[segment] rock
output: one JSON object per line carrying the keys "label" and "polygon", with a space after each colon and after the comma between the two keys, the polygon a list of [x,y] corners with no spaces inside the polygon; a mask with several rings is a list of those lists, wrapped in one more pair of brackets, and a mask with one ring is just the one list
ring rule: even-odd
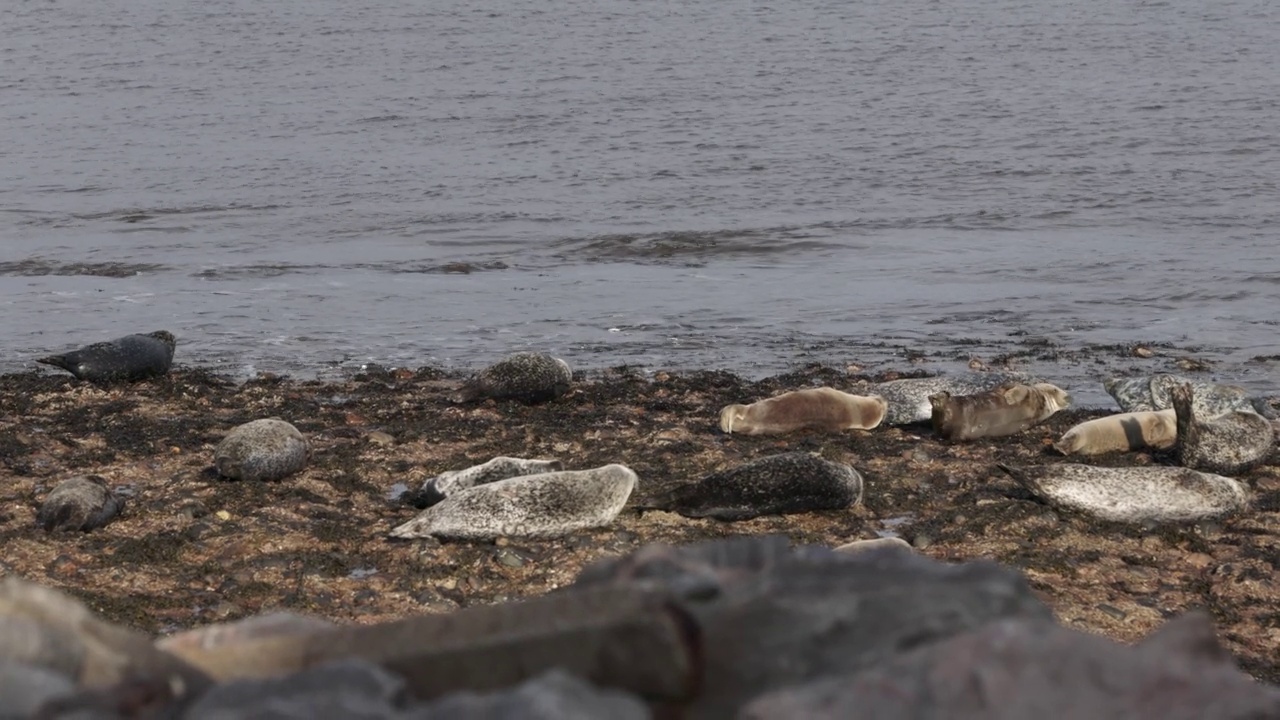
{"label": "rock", "polygon": [[242,718],[271,718],[275,720],[325,718],[335,720],[359,720],[398,717],[399,711],[407,705],[409,698],[402,678],[370,662],[359,659],[342,659],[276,679],[231,681],[215,687],[196,700],[182,715],[182,720],[238,720]]}
{"label": "rock", "polygon": [[0,720],[6,720],[10,718],[29,718],[45,703],[56,698],[69,696],[75,692],[75,685],[67,676],[49,669],[15,662],[0,660]]}
{"label": "rock", "polygon": [[554,669],[512,688],[488,694],[456,693],[429,704],[418,707],[402,716],[403,720],[599,720],[646,720],[652,716],[648,707],[636,697],[621,692],[597,688],[570,674]]}
{"label": "rock", "polygon": [[98,476],[70,478],[57,485],[48,495],[38,511],[36,521],[44,530],[80,531],[87,532],[105,525],[122,510],[126,502],[124,497],[115,493],[108,487],[105,479]]}
{"label": "rock", "polygon": [[217,445],[214,455],[214,462],[220,475],[237,480],[250,481],[267,481],[278,480],[303,470],[309,457],[310,449],[308,441],[292,424],[278,418],[268,418],[251,421],[236,427]]}
{"label": "rock", "polygon": [[227,663],[219,661],[229,647],[239,644],[253,644],[272,638],[299,638],[334,629],[339,626],[324,619],[287,612],[273,612],[232,622],[205,626],[158,639],[154,645],[159,649],[180,658],[203,671],[210,677],[220,682],[236,679],[260,677],[272,673],[251,661]]}

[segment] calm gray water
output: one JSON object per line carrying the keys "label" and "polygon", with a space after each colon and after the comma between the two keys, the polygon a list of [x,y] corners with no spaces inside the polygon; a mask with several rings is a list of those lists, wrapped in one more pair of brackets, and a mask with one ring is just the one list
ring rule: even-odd
{"label": "calm gray water", "polygon": [[[1096,380],[1111,370],[1166,369],[1182,354],[1212,361],[1215,377],[1280,392],[1277,249],[1280,245],[1280,8],[1271,0],[1088,0],[786,0],[563,0],[557,3],[390,0],[14,0],[0,6],[0,370],[28,369],[34,356],[132,332],[166,328],[180,336],[179,361],[245,374],[266,370],[310,377],[369,363],[477,367],[515,349],[549,349],[579,367],[726,368],[756,376],[813,361],[908,367],[907,357],[922,352],[936,370],[1044,343],[1069,352],[1029,366],[1099,402]],[[1143,341],[1173,346],[1147,362],[1090,347]]]}

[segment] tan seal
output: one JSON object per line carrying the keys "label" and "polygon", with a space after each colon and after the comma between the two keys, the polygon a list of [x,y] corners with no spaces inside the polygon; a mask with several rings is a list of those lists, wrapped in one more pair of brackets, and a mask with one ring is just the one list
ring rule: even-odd
{"label": "tan seal", "polygon": [[1063,389],[1048,383],[1037,383],[1033,385],[1009,383],[988,391],[972,395],[954,396],[944,391],[929,397],[932,408],[932,421],[935,432],[945,439],[953,441],[962,441],[988,437],[1006,436],[1023,431],[1045,420],[1056,412],[1070,406],[1070,397]]}
{"label": "tan seal", "polygon": [[879,425],[885,416],[889,405],[883,397],[854,395],[830,388],[825,387],[792,391],[747,405],[735,404],[724,407],[720,414],[720,429],[725,432],[751,435],[780,434],[810,429],[828,432],[838,432],[850,429],[872,429]]}
{"label": "tan seal", "polygon": [[1172,447],[1178,438],[1174,410],[1168,410],[1121,413],[1079,423],[1068,430],[1053,446],[1062,455],[1095,455],[1119,451],[1133,451],[1147,448],[1166,449]]}

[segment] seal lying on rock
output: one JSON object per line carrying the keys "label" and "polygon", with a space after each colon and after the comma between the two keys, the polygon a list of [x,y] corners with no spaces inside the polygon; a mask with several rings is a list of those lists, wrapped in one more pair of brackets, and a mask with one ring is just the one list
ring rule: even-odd
{"label": "seal lying on rock", "polygon": [[37,524],[47,531],[60,530],[82,531],[87,532],[105,525],[121,511],[126,503],[124,498],[111,491],[104,478],[97,476],[71,478],[60,483],[48,494],[37,514]]}
{"label": "seal lying on rock", "polygon": [[572,372],[565,361],[543,353],[531,352],[520,352],[511,355],[485,368],[468,380],[450,397],[454,403],[466,403],[488,398],[502,399],[509,398],[528,404],[543,402],[556,398],[569,391],[572,381]]}
{"label": "seal lying on rock", "polygon": [[1127,378],[1113,377],[1104,382],[1104,390],[1114,398],[1121,409],[1126,412],[1153,411],[1172,409],[1170,390],[1179,385],[1191,385],[1194,395],[1196,412],[1206,417],[1216,416],[1232,410],[1255,410],[1255,403],[1244,389],[1238,386],[1198,381],[1170,373],[1159,373],[1152,375]]}
{"label": "seal lying on rock", "polygon": [[302,470],[309,458],[310,448],[308,441],[293,425],[279,418],[268,418],[251,421],[235,428],[215,447],[214,462],[220,475],[234,479],[249,481],[268,481],[281,479]]}
{"label": "seal lying on rock", "polygon": [[873,429],[881,423],[889,405],[882,397],[854,395],[830,388],[823,387],[792,391],[747,405],[735,404],[724,407],[720,414],[720,429],[729,434],[736,432],[749,435],[780,434],[809,429],[831,432],[838,432],[849,429]]}
{"label": "seal lying on rock", "polygon": [[505,479],[452,492],[439,502],[390,532],[391,537],[410,539],[431,536],[451,538],[487,539],[499,537],[553,537],[581,529],[604,526],[611,522],[622,509],[637,483],[637,475],[624,465],[613,464],[588,470],[552,472]]}
{"label": "seal lying on rock", "polygon": [[510,478],[563,470],[563,463],[557,459],[543,460],[498,456],[482,464],[457,471],[447,471],[424,481],[419,491],[409,498],[409,502],[419,507],[426,507],[438,503],[451,493],[467,488]]}
{"label": "seal lying on rock", "polygon": [[1133,451],[1148,448],[1166,449],[1172,447],[1177,439],[1177,429],[1174,410],[1144,411],[1116,414],[1080,423],[1069,429],[1052,447],[1064,455],[1096,455],[1118,451]]}
{"label": "seal lying on rock", "polygon": [[981,372],[970,372],[952,376],[941,376],[895,380],[871,385],[867,394],[881,396],[888,402],[888,408],[882,423],[888,425],[898,425],[929,421],[932,415],[932,407],[929,396],[942,392],[958,395],[969,395],[984,392],[1011,382],[1031,382],[1033,378],[1023,373]]}
{"label": "seal lying on rock", "polygon": [[1104,520],[1132,523],[1197,521],[1219,517],[1244,509],[1248,503],[1248,492],[1242,484],[1230,478],[1183,468],[1165,466],[1110,468],[1068,463],[1013,468],[1002,463],[998,466],[1034,494],[1054,506],[1082,512]]}
{"label": "seal lying on rock", "polygon": [[1186,384],[1173,387],[1169,393],[1176,417],[1178,461],[1185,467],[1222,474],[1235,474],[1245,472],[1263,463],[1269,457],[1275,442],[1275,434],[1271,422],[1251,410],[1231,410],[1214,417],[1203,418],[1196,410],[1191,385]]}
{"label": "seal lying on rock", "polygon": [[1069,406],[1071,398],[1063,389],[1048,383],[1038,383],[1034,385],[1008,384],[989,391],[972,395],[954,396],[944,391],[929,397],[932,408],[932,421],[935,432],[946,440],[963,441],[981,438],[1006,436],[1023,431],[1045,420],[1056,412]]}
{"label": "seal lying on rock", "polygon": [[168,331],[158,331],[147,334],[135,334],[109,341],[92,344],[66,353],[40,358],[35,362],[57,367],[69,371],[78,379],[101,383],[105,382],[138,380],[167,373],[171,366],[176,343],[175,337]]}
{"label": "seal lying on rock", "polygon": [[851,466],[826,460],[806,452],[791,452],[758,459],[731,469],[711,474],[694,483],[677,487],[655,500],[648,508],[665,510],[696,518],[712,518],[726,521],[743,520],[770,514],[786,514],[848,508],[862,500],[863,477]]}

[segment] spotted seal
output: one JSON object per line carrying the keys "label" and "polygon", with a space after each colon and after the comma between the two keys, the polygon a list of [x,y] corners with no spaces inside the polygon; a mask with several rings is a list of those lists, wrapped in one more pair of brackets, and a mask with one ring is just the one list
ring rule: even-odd
{"label": "spotted seal", "polygon": [[545,402],[565,394],[571,387],[572,373],[567,363],[561,359],[539,352],[521,352],[512,354],[480,371],[470,378],[450,397],[454,403],[467,403],[488,398],[500,399],[509,398],[528,404]]}
{"label": "spotted seal", "polygon": [[114,492],[109,488],[105,479],[99,476],[72,477],[60,483],[50,491],[38,511],[36,521],[38,525],[47,531],[59,530],[88,532],[105,525],[122,511],[126,503],[125,498]]}
{"label": "spotted seal", "polygon": [[809,429],[827,432],[838,432],[850,429],[872,429],[879,425],[889,405],[882,397],[854,395],[826,387],[788,392],[747,405],[739,404],[728,405],[720,412],[720,429],[726,433],[738,433],[750,435],[782,434]]}
{"label": "spotted seal", "polygon": [[712,518],[725,521],[745,520],[762,515],[799,513],[820,510],[845,509],[860,502],[863,491],[863,477],[850,465],[830,461],[806,452],[790,452],[765,457],[722,471],[711,474],[693,483],[677,487],[655,498],[642,508],[667,510],[691,518]]}
{"label": "spotted seal", "polygon": [[1157,373],[1152,375],[1125,378],[1113,377],[1103,382],[1104,390],[1115,399],[1119,407],[1125,412],[1154,411],[1172,409],[1170,393],[1173,388],[1180,385],[1190,385],[1193,392],[1195,411],[1207,418],[1235,410],[1256,410],[1261,400],[1256,401],[1240,386],[1200,381],[1170,373]]}
{"label": "spotted seal", "polygon": [[970,372],[954,375],[941,375],[933,377],[902,379],[873,384],[868,387],[867,394],[881,396],[888,402],[888,408],[881,424],[896,425],[930,421],[932,416],[932,406],[928,397],[938,393],[945,392],[955,395],[969,395],[984,392],[1011,382],[1034,382],[1033,378],[1025,373],[1009,372]]}
{"label": "spotted seal", "polygon": [[37,359],[37,363],[53,366],[69,371],[78,379],[99,383],[138,380],[166,374],[171,366],[176,343],[175,335],[163,330],[145,334],[133,334],[113,340],[91,344],[69,352]]}
{"label": "spotted seal", "polygon": [[1215,416],[1204,418],[1195,409],[1193,390],[1189,383],[1171,387],[1170,396],[1176,418],[1177,446],[1176,450],[1179,462],[1185,467],[1226,475],[1242,473],[1260,465],[1269,457],[1275,442],[1275,433],[1269,421],[1251,410],[1232,410]]}
{"label": "spotted seal", "polygon": [[482,464],[456,471],[447,471],[424,481],[420,490],[408,499],[410,503],[420,507],[427,507],[441,501],[449,494],[463,489],[510,478],[563,470],[563,463],[557,459],[545,460],[498,456]]}
{"label": "spotted seal", "polygon": [[1085,513],[1104,520],[1129,523],[1152,523],[1198,521],[1220,517],[1244,509],[1249,501],[1248,491],[1240,482],[1223,476],[1179,467],[1157,466],[1113,468],[1071,463],[1058,463],[1046,465],[1017,467],[1000,464],[1000,468],[1033,493],[1053,506]]}
{"label": "spotted seal", "polygon": [[287,421],[274,417],[251,421],[235,428],[215,447],[214,462],[219,474],[232,479],[248,481],[267,481],[278,480],[300,471],[304,468],[310,456],[310,444],[297,428]]}
{"label": "spotted seal", "polygon": [[1110,452],[1139,450],[1147,448],[1166,449],[1172,447],[1178,438],[1174,411],[1170,409],[1157,411],[1142,411],[1116,414],[1083,422],[1071,427],[1052,447],[1063,455],[1097,455]]}
{"label": "spotted seal", "polygon": [[618,463],[587,470],[551,472],[505,479],[452,492],[440,502],[424,510],[414,518],[390,531],[390,537],[408,539],[432,536],[467,539],[490,539],[500,537],[555,537],[577,530],[603,526],[611,522],[622,509],[638,482],[637,475],[630,469]]}
{"label": "spotted seal", "polygon": [[1070,405],[1070,397],[1063,389],[1048,383],[1029,385],[1012,383],[981,393],[964,396],[954,396],[944,391],[929,397],[932,408],[932,421],[935,432],[944,439],[951,441],[964,441],[982,438],[1007,436],[1030,428]]}

